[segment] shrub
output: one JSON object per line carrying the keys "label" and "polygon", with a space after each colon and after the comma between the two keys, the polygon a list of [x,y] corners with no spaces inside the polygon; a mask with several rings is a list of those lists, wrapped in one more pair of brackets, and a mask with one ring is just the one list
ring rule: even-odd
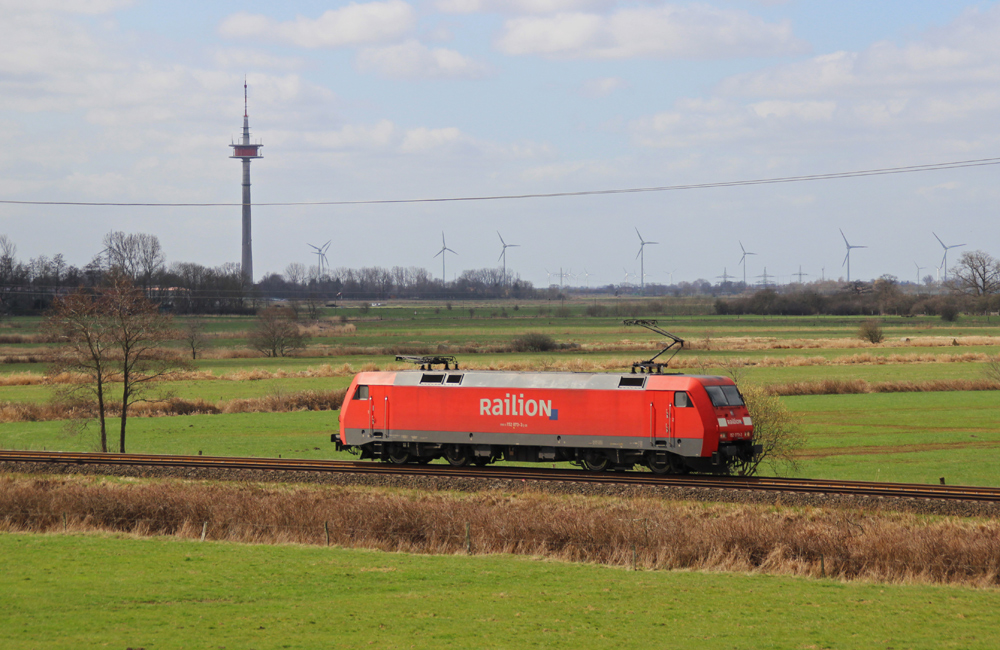
{"label": "shrub", "polygon": [[940,307],[940,315],[941,319],[947,322],[954,322],[958,319],[959,311],[958,305],[953,302],[947,302]]}
{"label": "shrub", "polygon": [[884,339],[884,334],[881,320],[876,319],[866,319],[860,324],[858,332],[858,337],[862,340],[875,344],[881,343]]}
{"label": "shrub", "polygon": [[803,447],[805,441],[796,418],[787,409],[782,401],[763,387],[755,384],[742,384],[740,389],[753,422],[754,430],[754,444],[763,445],[763,453],[758,456],[755,461],[742,468],[747,475],[755,474],[760,464],[765,462],[778,476],[784,471],[793,472],[797,467],[795,452]]}
{"label": "shrub", "polygon": [[520,352],[545,352],[557,349],[558,345],[552,337],[546,334],[537,332],[528,332],[514,339],[513,344],[513,350]]}
{"label": "shrub", "polygon": [[986,364],[984,370],[985,376],[990,380],[999,384],[1000,384],[1000,356],[992,357]]}

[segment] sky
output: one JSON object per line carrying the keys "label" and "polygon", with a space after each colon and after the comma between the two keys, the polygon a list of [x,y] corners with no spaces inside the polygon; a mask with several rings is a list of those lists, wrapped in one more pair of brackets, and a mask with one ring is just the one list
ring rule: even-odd
{"label": "sky", "polygon": [[966,250],[980,249],[1000,257],[996,211],[1000,190],[997,165],[810,181],[646,192],[450,202],[378,203],[411,199],[506,196],[714,184],[1000,158],[1000,3],[927,0],[842,1],[722,0],[683,2],[591,0],[379,0],[367,2],[259,1],[0,0],[0,201],[136,203],[222,203],[206,207],[45,205],[0,203],[0,232],[16,243],[19,259],[59,254],[80,267],[101,251],[101,238],[111,230],[157,234],[169,260],[214,266],[241,260],[241,167],[228,146],[241,135],[246,78],[250,129],[264,156],[251,164],[253,203],[350,202],[342,205],[254,205],[254,276],[283,272],[289,263],[317,264],[310,245],[329,243],[329,267],[420,266],[440,277],[442,232],[448,245],[447,280],[464,270],[497,266],[504,237],[509,271],[541,287],[572,271],[570,284],[596,286],[638,281],[641,232],[647,283],[718,280],[725,274],[756,283],[764,272],[773,281],[846,278],[844,234],[852,246],[851,279],[872,279],[888,273],[908,282],[938,272],[945,245],[967,244],[949,252],[949,266]]}

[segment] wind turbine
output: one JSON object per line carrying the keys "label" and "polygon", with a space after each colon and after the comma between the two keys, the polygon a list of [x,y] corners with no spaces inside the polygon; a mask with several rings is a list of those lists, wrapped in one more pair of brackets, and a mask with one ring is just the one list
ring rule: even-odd
{"label": "wind turbine", "polygon": [[919,286],[921,281],[920,274],[923,269],[928,268],[919,266],[915,261],[914,264],[915,264],[917,271],[917,280],[916,284]]}
{"label": "wind turbine", "polygon": [[746,288],[746,275],[745,258],[750,255],[756,255],[756,253],[746,251],[741,242],[739,240],[740,247],[743,253],[739,263],[743,266],[743,284]]}
{"label": "wind turbine", "polygon": [[584,268],[583,274],[586,283],[586,287],[589,288],[589,277],[590,275],[588,271]]}
{"label": "wind turbine", "polygon": [[644,249],[645,245],[655,245],[659,242],[647,241],[644,240],[636,227],[636,232],[640,240],[640,249],[635,258],[641,258],[640,279],[640,294],[644,296],[644,281],[645,277],[644,268]]}
{"label": "wind turbine", "polygon": [[840,232],[845,243],[847,249],[847,253],[844,261],[842,264],[843,267],[846,263],[847,271],[847,282],[850,282],[850,253],[852,249],[857,248],[867,248],[867,246],[854,245],[850,245],[843,232],[840,228]]}
{"label": "wind turbine", "polygon": [[445,240],[445,236],[442,230],[442,249],[433,257],[442,256],[442,278],[443,284],[446,284],[445,263],[446,252],[450,252],[457,255],[457,253],[451,249],[446,246]]}
{"label": "wind turbine", "polygon": [[317,246],[310,244],[306,244],[314,249],[318,259],[318,271],[317,280],[323,277],[323,270],[324,262],[327,260],[326,253],[332,241],[330,240],[321,246]]}
{"label": "wind turbine", "polygon": [[932,233],[942,246],[944,250],[944,254],[942,262],[943,269],[943,281],[947,283],[947,253],[949,249],[954,248],[965,246],[967,244],[962,244],[947,246],[943,242],[936,234],[932,232]]}
{"label": "wind turbine", "polygon": [[503,247],[500,257],[498,257],[498,261],[503,260],[503,281],[505,286],[507,285],[506,264],[506,260],[505,255],[507,247],[517,247],[520,245],[514,244],[506,244],[499,232],[497,230],[498,237],[499,237]]}

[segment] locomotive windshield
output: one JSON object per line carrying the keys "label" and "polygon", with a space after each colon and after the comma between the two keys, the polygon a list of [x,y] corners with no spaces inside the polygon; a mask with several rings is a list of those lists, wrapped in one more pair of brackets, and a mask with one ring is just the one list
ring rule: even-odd
{"label": "locomotive windshield", "polygon": [[713,406],[717,407],[736,406],[743,406],[744,402],[736,386],[707,386],[705,387],[711,399]]}

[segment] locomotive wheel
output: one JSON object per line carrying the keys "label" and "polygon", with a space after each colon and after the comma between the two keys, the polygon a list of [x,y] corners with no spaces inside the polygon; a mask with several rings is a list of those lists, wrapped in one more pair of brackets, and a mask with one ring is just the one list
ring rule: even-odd
{"label": "locomotive wheel", "polygon": [[669,461],[658,461],[655,456],[651,455],[647,458],[646,465],[654,474],[668,474],[671,470],[671,465]]}
{"label": "locomotive wheel", "polygon": [[450,445],[445,448],[444,455],[449,464],[456,467],[461,467],[466,466],[469,462],[469,456],[467,450],[458,445]]}
{"label": "locomotive wheel", "polygon": [[588,471],[597,472],[601,472],[605,471],[609,468],[610,462],[606,456],[597,452],[589,452],[581,461],[584,469]]}
{"label": "locomotive wheel", "polygon": [[387,452],[387,461],[394,464],[405,464],[409,462],[411,458],[409,451],[407,449],[393,445],[389,449]]}

